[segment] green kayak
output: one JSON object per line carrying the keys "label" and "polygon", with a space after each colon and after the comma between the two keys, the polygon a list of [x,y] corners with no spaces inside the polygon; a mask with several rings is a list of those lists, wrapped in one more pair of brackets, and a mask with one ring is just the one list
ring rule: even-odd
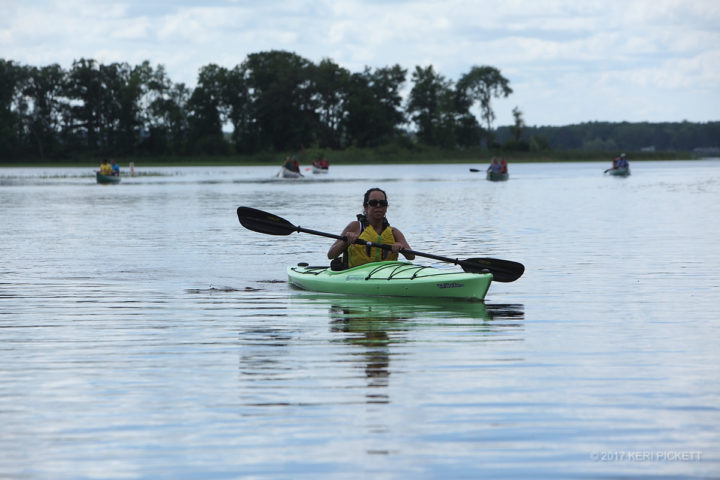
{"label": "green kayak", "polygon": [[624,167],[626,168],[616,168],[607,170],[606,173],[613,176],[628,176],[630,175],[630,171],[629,167]]}
{"label": "green kayak", "polygon": [[452,271],[400,261],[386,261],[367,264],[341,271],[333,271],[328,267],[315,267],[302,264],[286,268],[290,285],[301,289],[318,292],[361,295],[404,297],[447,298],[475,301],[483,301],[493,278],[491,273],[471,273]]}
{"label": "green kayak", "polygon": [[509,175],[508,173],[488,172],[487,171],[486,179],[492,181],[505,181],[509,179]]}
{"label": "green kayak", "polygon": [[121,179],[122,178],[118,175],[102,175],[101,173],[97,172],[96,173],[96,180],[98,184],[116,184],[120,183]]}

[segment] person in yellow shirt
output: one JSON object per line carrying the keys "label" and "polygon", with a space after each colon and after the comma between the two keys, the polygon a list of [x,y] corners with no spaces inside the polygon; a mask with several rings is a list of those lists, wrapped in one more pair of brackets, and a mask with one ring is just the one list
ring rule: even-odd
{"label": "person in yellow shirt", "polygon": [[[413,260],[416,255],[402,250],[410,250],[410,247],[402,232],[398,229],[390,226],[385,216],[389,205],[386,193],[378,188],[371,188],[365,194],[363,200],[363,213],[357,216],[358,220],[350,222],[345,228],[341,234],[344,238],[333,243],[328,252],[328,259],[335,259],[333,263],[333,269],[348,268],[372,262],[398,259],[398,253],[402,253],[406,259]],[[391,250],[376,248],[369,248],[364,245],[357,245],[353,242],[358,239],[376,243],[391,245]],[[338,258],[343,253],[341,263]]]}
{"label": "person in yellow shirt", "polygon": [[108,162],[108,160],[104,158],[101,163],[100,170],[101,171],[99,171],[101,175],[112,175],[112,167]]}

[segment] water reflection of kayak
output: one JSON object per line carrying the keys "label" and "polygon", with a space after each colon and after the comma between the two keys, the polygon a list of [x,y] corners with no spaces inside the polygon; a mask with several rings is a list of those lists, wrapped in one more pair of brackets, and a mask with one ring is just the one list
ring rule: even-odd
{"label": "water reflection of kayak", "polygon": [[444,323],[461,319],[488,320],[492,318],[485,304],[477,302],[454,301],[450,299],[417,298],[375,297],[353,296],[317,293],[296,294],[292,298],[293,303],[303,303],[327,306],[331,319],[339,321],[348,320],[365,320],[375,322],[379,321],[384,322],[391,321],[428,318],[440,320]]}

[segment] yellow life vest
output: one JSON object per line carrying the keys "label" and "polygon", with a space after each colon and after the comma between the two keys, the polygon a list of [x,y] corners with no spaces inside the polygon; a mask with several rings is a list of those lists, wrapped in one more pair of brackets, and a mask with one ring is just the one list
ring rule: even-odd
{"label": "yellow life vest", "polygon": [[[368,263],[389,260],[398,260],[398,254],[390,251],[377,248],[371,248],[369,255],[365,245],[354,244],[349,246],[347,250],[348,256],[348,266],[352,267]],[[376,243],[392,245],[395,241],[391,226],[387,226],[381,234],[378,234],[372,226],[368,225],[363,231],[359,237],[359,239]]]}
{"label": "yellow life vest", "polygon": [[100,169],[100,173],[103,175],[112,175],[112,168],[110,164],[101,164]]}

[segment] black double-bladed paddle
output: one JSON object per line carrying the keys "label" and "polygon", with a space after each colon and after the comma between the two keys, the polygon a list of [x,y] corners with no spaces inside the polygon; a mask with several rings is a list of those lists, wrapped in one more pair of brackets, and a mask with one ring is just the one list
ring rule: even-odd
{"label": "black double-bladed paddle", "polygon": [[[504,282],[513,282],[523,275],[525,267],[520,263],[506,260],[491,258],[473,258],[462,260],[439,256],[403,248],[399,253],[408,253],[462,266],[464,271],[472,273],[493,273],[493,281]],[[288,221],[276,215],[253,208],[240,206],[237,210],[238,219],[245,228],[261,233],[273,235],[289,235],[294,232],[305,233],[336,239],[347,239],[342,236],[309,229],[294,225]],[[366,245],[387,250],[391,249],[391,245],[368,242],[359,239],[354,242],[361,245]]]}

